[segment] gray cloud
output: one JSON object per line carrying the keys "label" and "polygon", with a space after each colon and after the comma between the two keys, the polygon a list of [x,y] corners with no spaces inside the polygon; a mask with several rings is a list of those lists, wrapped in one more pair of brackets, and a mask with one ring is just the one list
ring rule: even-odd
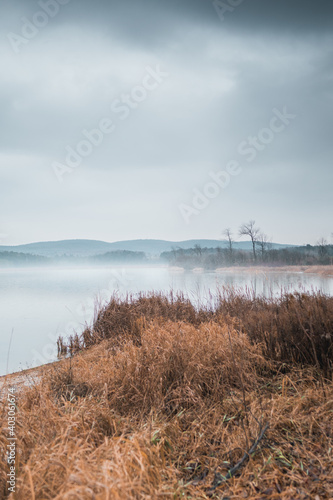
{"label": "gray cloud", "polygon": [[[37,2],[3,0],[1,7],[1,55],[4,70],[0,77],[0,141],[1,205],[0,234],[8,234],[6,244],[37,240],[79,237],[110,240],[140,237],[160,237],[178,240],[193,237],[218,237],[224,226],[236,226],[253,216],[275,240],[300,243],[312,241],[331,232],[332,140],[333,113],[332,2],[246,0],[221,22],[211,2],[202,0],[149,0],[113,1],[71,0],[27,43],[21,45],[18,55],[13,51],[7,33],[22,34],[22,16],[32,20],[41,7]],[[243,172],[187,226],[178,210],[181,203],[191,204],[194,189],[202,190],[209,179],[209,171],[224,169],[227,162],[234,159],[242,163]],[[65,163],[66,147],[75,148],[84,138],[82,131],[95,129],[104,117],[114,120],[115,128],[72,173],[63,175],[64,183],[59,183],[52,169],[53,162]],[[238,152],[239,144],[269,125],[273,109],[285,107],[297,118],[249,163]],[[170,75],[121,121],[110,106],[143,82],[148,67],[159,66]]]}

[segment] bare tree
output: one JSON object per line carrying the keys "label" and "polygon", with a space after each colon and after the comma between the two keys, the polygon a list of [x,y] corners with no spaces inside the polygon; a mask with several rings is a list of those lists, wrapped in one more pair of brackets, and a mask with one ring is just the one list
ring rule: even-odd
{"label": "bare tree", "polygon": [[176,247],[172,246],[172,248],[173,258],[176,259],[177,257],[177,251]]}
{"label": "bare tree", "polygon": [[202,254],[202,249],[200,245],[198,244],[197,243],[194,247],[195,254],[200,258],[201,258]]}
{"label": "bare tree", "polygon": [[270,246],[270,242],[268,236],[264,233],[260,233],[258,236],[257,240],[256,244],[257,243],[260,249],[261,257],[262,261],[263,259],[264,261],[265,253],[268,249]]}
{"label": "bare tree", "polygon": [[230,228],[226,228],[223,232],[224,236],[226,236],[228,243],[229,256],[231,263],[233,260],[233,245],[234,241],[231,229]]}
{"label": "bare tree", "polygon": [[328,254],[328,241],[323,237],[318,240],[317,244],[319,248],[319,257],[322,258],[326,257]]}
{"label": "bare tree", "polygon": [[256,249],[256,244],[259,237],[260,232],[260,228],[256,227],[255,222],[254,220],[250,220],[248,223],[242,224],[239,230],[239,235],[242,236],[249,236],[251,240],[252,244],[254,261],[255,259],[255,262],[257,258]]}

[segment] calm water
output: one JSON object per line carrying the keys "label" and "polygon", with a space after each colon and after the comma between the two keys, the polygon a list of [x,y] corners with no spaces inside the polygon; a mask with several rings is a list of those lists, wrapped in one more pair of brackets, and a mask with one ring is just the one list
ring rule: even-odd
{"label": "calm water", "polygon": [[[333,295],[333,278],[325,278],[310,274],[264,273],[198,273],[188,272],[182,273],[163,268],[138,268],[114,269],[97,267],[99,268],[69,269],[12,269],[0,270],[0,375],[6,373],[8,356],[8,372],[39,365],[56,359],[56,340],[60,334],[65,337],[74,331],[80,332],[86,323],[90,323],[93,317],[96,300],[105,301],[116,291],[120,293],[157,290],[162,291],[184,291],[195,302],[208,300],[209,291],[214,292],[219,287],[226,285],[252,289],[257,294],[269,295],[281,292],[281,289],[296,290],[300,289],[311,290],[320,290],[327,294]],[[13,331],[10,352],[9,348],[12,330]]]}

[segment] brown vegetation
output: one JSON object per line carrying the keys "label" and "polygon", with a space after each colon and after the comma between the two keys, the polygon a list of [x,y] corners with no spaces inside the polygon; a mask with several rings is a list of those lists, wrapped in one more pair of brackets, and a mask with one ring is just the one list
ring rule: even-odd
{"label": "brown vegetation", "polygon": [[[287,295],[278,300],[256,299],[225,290],[212,308],[196,309],[182,297],[155,295],[121,300],[114,297],[108,306],[100,311],[93,326],[70,340],[69,345],[59,340],[60,352],[70,351],[75,356],[45,370],[43,377],[29,387],[22,388],[17,397],[17,487],[13,499],[153,499],[157,498],[292,499],[328,499],[333,497],[332,443],[333,388],[332,381],[333,298],[317,295]],[[2,401],[0,446],[4,455],[7,442],[6,419],[6,403]],[[6,497],[6,464],[1,461],[0,496]]]}

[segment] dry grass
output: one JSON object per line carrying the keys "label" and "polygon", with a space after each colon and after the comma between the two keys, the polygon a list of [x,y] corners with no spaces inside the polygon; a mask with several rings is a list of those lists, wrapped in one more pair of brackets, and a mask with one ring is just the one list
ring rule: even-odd
{"label": "dry grass", "polygon": [[74,354],[97,344],[109,338],[113,346],[123,345],[125,340],[129,340],[136,345],[140,345],[142,331],[152,320],[181,321],[196,327],[209,321],[235,324],[237,329],[245,333],[255,345],[261,344],[265,356],[272,360],[288,364],[301,364],[305,366],[315,366],[327,377],[331,377],[333,372],[333,297],[327,297],[319,292],[311,294],[306,293],[282,294],[277,298],[255,297],[251,291],[245,292],[231,288],[222,288],[217,297],[211,297],[211,306],[195,308],[189,300],[182,295],[142,294],[138,296],[127,296],[124,300],[115,295],[109,303],[98,311],[92,327],[86,329],[82,335],[73,335],[66,343],[61,337],[58,341],[58,355]]}
{"label": "dry grass", "polygon": [[[272,499],[329,499],[333,497],[332,440],[333,386],[328,358],[332,361],[332,299],[320,296],[289,297],[276,302],[252,300],[248,297],[229,294],[229,302],[224,294],[212,310],[195,310],[188,302],[159,296],[113,302],[99,314],[94,326],[76,339],[82,352],[58,365],[48,368],[42,379],[18,393],[17,436],[17,490],[12,499],[94,499],[98,500],[176,498]],[[322,365],[314,355],[297,357],[294,344],[298,334],[302,340],[313,337],[316,349],[322,349],[316,334],[319,327],[330,333],[330,347]],[[265,423],[270,425],[253,454],[231,479],[222,480],[256,440]],[[6,408],[3,404],[0,443],[3,455],[7,443]],[[0,498],[5,498],[7,466],[1,461]],[[278,352],[271,344],[274,336],[285,343]],[[289,313],[291,348],[287,349],[287,325]]]}
{"label": "dry grass", "polygon": [[248,294],[238,293],[230,289],[221,292],[217,302],[215,315],[224,317],[229,316],[238,321],[239,328],[247,334],[253,343],[260,343],[263,347],[263,352],[269,359],[291,365],[300,364],[304,366],[314,366],[327,377],[331,379],[333,371],[333,297],[327,297],[319,292],[311,294],[302,293],[284,294],[277,298],[252,297]]}
{"label": "dry grass", "polygon": [[91,328],[87,328],[80,337],[76,334],[69,338],[68,342],[64,343],[63,339],[59,337],[58,344],[58,351],[59,355],[73,354],[85,348],[89,348],[97,344],[106,339],[111,339],[115,346],[119,341],[121,345],[125,338],[129,338],[136,343],[140,343],[140,337],[142,329],[142,325],[156,318],[162,318],[173,321],[186,321],[187,323],[197,325],[208,318],[208,313],[204,310],[196,311],[189,299],[185,298],[183,294],[175,295],[171,292],[168,296],[161,293],[141,294],[137,296],[127,295],[124,299],[115,294],[106,306],[100,307],[97,310],[95,319]]}

